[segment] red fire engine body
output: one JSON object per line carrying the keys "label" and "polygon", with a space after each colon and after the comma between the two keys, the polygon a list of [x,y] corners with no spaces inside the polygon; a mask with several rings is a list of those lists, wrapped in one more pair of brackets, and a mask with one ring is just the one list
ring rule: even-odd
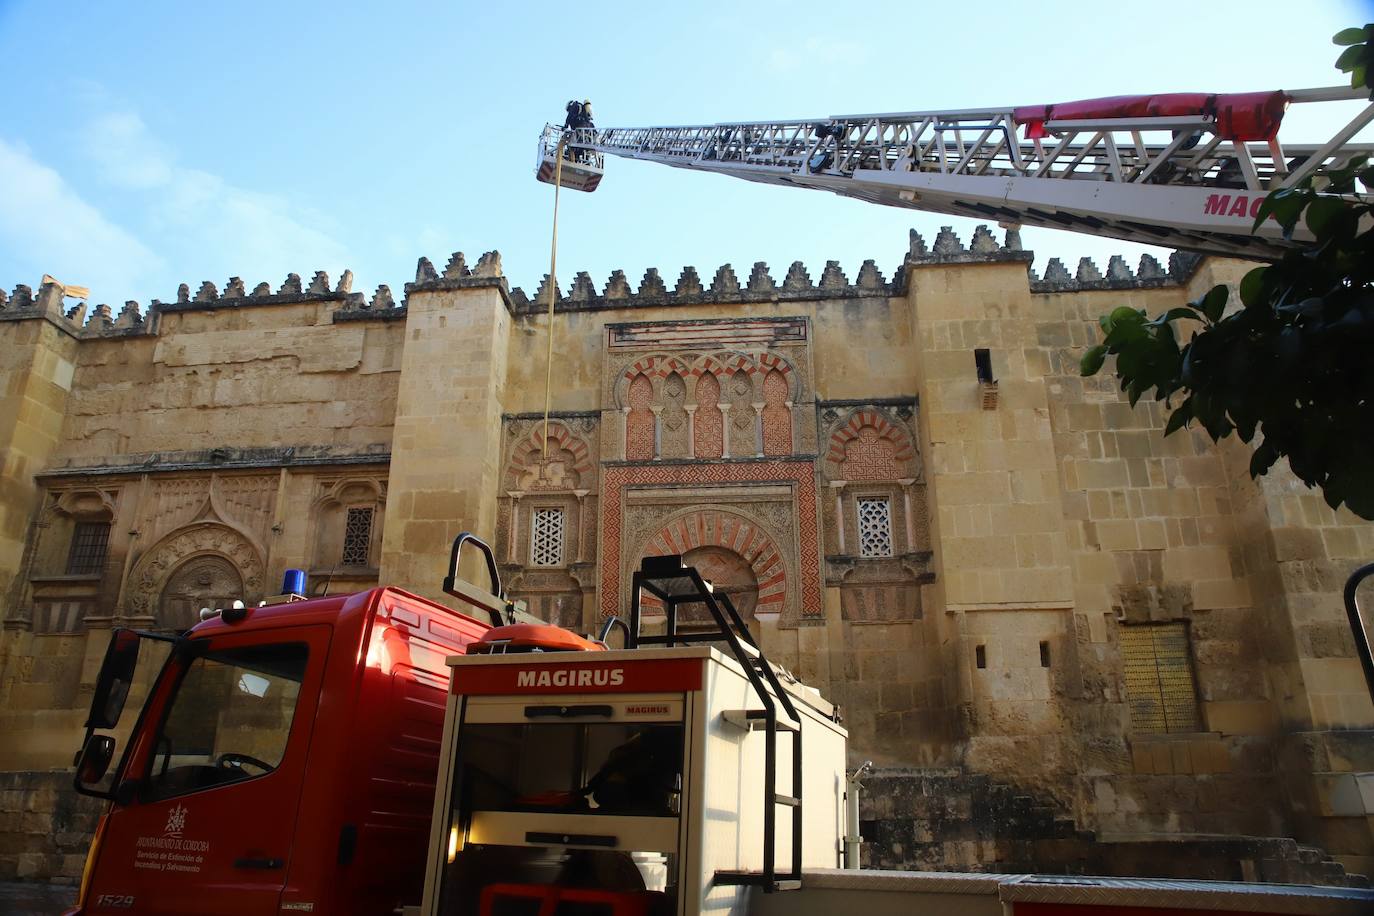
{"label": "red fire engine body", "polygon": [[[862,908],[867,916],[917,912],[1039,916],[1181,916],[1213,913],[1369,914],[1374,911],[1374,891],[1172,881],[872,872],[833,869],[857,831],[844,764],[844,733],[830,704],[767,661],[730,603],[676,558],[650,558],[636,576],[624,651],[604,652],[608,629],[597,642],[550,626],[513,626],[488,547],[494,595],[457,580],[458,543],[444,588],[498,627],[395,588],[226,610],[175,638],[116,629],[97,681],[76,777],[78,790],[110,799],[88,855],[77,906],[67,914],[423,914],[630,916],[702,913],[807,916]],[[114,739],[99,732],[117,727],[141,645],[154,638],[174,644],[109,781]],[[666,634],[641,634],[639,594],[645,588],[666,607]],[[719,627],[678,634],[675,607],[705,604]]]}

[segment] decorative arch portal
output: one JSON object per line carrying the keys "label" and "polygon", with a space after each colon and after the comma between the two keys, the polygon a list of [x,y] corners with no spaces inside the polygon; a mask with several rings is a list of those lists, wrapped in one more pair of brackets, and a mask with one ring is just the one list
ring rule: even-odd
{"label": "decorative arch portal", "polygon": [[779,617],[784,606],[787,588],[787,571],[785,562],[773,539],[757,523],[737,514],[717,509],[690,510],[671,520],[648,542],[640,557],[681,554],[690,565],[697,565],[703,577],[718,585],[727,593],[745,619]]}
{"label": "decorative arch portal", "polygon": [[[243,532],[220,522],[205,521],[193,524],[169,534],[138,561],[129,580],[128,612],[133,616],[152,617],[161,625],[173,627],[178,625],[170,621],[165,623],[159,600],[172,584],[181,589],[190,585],[171,581],[191,559],[217,558],[230,567],[239,578],[242,594],[236,596],[250,604],[262,597],[264,566],[261,551]],[[223,566],[206,567],[213,587],[219,587],[224,580]],[[193,575],[188,566],[187,577]]]}

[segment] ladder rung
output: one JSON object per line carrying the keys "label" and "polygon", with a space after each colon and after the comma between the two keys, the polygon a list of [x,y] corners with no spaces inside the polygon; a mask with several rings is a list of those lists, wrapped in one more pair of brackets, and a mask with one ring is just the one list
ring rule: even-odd
{"label": "ladder rung", "polygon": [[801,807],[801,799],[796,797],[780,794],[774,794],[774,803],[795,808]]}
{"label": "ladder rung", "polygon": [[[780,731],[797,732],[798,728],[797,724],[786,717],[781,715],[775,715],[776,729]],[[767,711],[760,709],[752,709],[745,712],[746,719],[758,723],[757,728],[766,725]]]}

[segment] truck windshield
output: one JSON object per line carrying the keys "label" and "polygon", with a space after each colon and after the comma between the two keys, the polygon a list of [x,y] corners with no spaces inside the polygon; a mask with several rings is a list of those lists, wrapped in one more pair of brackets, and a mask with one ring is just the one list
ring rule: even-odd
{"label": "truck windshield", "polygon": [[213,651],[194,659],[185,670],[159,729],[143,794],[145,800],[156,800],[268,774],[281,764],[308,658],[307,645],[300,643],[253,646]]}

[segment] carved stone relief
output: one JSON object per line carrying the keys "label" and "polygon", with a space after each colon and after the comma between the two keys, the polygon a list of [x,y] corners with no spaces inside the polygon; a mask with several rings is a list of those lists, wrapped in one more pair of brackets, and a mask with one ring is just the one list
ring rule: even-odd
{"label": "carved stone relief", "polygon": [[157,600],[173,572],[188,560],[204,556],[215,556],[229,563],[240,575],[243,593],[240,597],[248,604],[261,599],[263,583],[263,562],[261,550],[242,532],[221,522],[206,521],[193,524],[170,535],[157,544],[138,561],[129,580],[127,610],[133,616],[158,617]]}
{"label": "carved stone relief", "polygon": [[228,607],[236,599],[243,599],[244,585],[238,569],[224,557],[213,555],[201,555],[185,562],[170,575],[162,590],[155,614],[157,626],[177,630],[188,628],[198,622],[200,609],[205,607],[216,608]]}

